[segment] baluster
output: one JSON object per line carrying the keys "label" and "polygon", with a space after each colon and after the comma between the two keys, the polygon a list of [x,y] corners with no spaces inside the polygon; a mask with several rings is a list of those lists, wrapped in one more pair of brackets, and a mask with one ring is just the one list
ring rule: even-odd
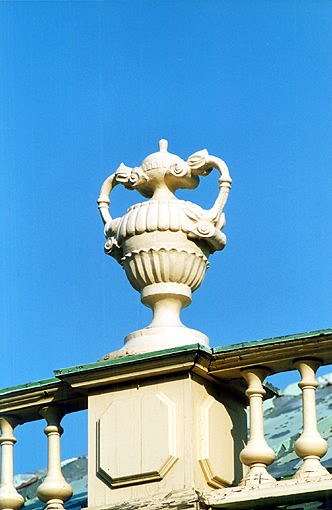
{"label": "baluster", "polygon": [[16,442],[16,439],[13,434],[13,430],[18,423],[18,420],[12,417],[6,416],[2,416],[0,419],[1,437],[0,435],[1,453],[1,463],[2,467],[1,472],[0,499],[0,510],[18,510],[23,505],[24,501],[23,497],[17,492],[14,486],[13,455],[13,447]]}
{"label": "baluster", "polygon": [[60,424],[63,414],[61,409],[53,406],[48,406],[41,409],[40,414],[47,420],[47,425],[44,431],[48,440],[48,466],[47,475],[44,481],[39,487],[37,491],[37,495],[40,500],[46,503],[46,510],[63,510],[63,505],[73,494],[71,486],[67,483],[62,474],[61,469],[60,442],[60,438],[63,432],[63,429]]}
{"label": "baluster", "polygon": [[266,367],[250,367],[241,371],[244,378],[248,385],[246,393],[249,399],[250,409],[250,437],[247,444],[240,454],[240,458],[241,462],[250,467],[250,471],[243,479],[239,485],[255,485],[276,481],[267,471],[266,467],[274,461],[275,457],[275,453],[268,445],[265,439],[264,434],[263,412],[262,403],[263,397],[266,393],[262,384],[269,371]]}
{"label": "baluster", "polygon": [[325,454],[328,448],[328,444],[326,440],[322,438],[317,428],[316,407],[315,392],[318,385],[315,374],[321,363],[318,359],[302,359],[294,362],[295,367],[299,370],[301,376],[301,380],[298,385],[302,392],[303,432],[294,444],[294,449],[297,455],[303,459],[303,463],[294,476],[295,479],[307,480],[327,478],[331,478],[331,476],[325,468],[321,465],[320,460]]}

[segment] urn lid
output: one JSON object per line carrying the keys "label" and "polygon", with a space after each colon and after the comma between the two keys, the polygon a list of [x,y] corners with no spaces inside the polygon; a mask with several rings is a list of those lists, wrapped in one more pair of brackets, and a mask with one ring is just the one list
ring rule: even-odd
{"label": "urn lid", "polygon": [[173,165],[177,165],[181,166],[186,163],[178,156],[169,152],[168,151],[168,141],[165,139],[161,139],[159,142],[159,151],[158,151],[147,156],[142,162],[141,167],[143,171],[147,171],[155,169],[168,168]]}

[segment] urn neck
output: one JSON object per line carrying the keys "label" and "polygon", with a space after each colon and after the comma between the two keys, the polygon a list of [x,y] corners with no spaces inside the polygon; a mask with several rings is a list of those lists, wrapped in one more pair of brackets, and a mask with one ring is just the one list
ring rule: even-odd
{"label": "urn neck", "polygon": [[160,182],[156,186],[154,190],[153,195],[151,198],[153,200],[172,200],[176,199],[175,195],[164,182]]}

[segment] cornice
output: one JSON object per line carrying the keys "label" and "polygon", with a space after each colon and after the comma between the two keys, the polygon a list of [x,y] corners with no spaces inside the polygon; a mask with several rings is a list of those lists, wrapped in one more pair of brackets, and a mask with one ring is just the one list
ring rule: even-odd
{"label": "cornice", "polygon": [[209,368],[209,374],[222,379],[235,379],[241,377],[241,369],[251,366],[261,365],[270,369],[271,373],[277,373],[292,370],[294,370],[294,360],[301,358],[315,358],[321,360],[323,365],[332,364],[332,329],[329,329],[294,335],[273,338],[214,348],[213,354]]}
{"label": "cornice", "polygon": [[40,408],[51,403],[65,408],[65,412],[72,412],[87,408],[87,396],[95,392],[108,391],[114,385],[130,383],[137,380],[151,380],[159,376],[177,377],[190,373],[195,374],[207,380],[228,384],[231,392],[233,379],[241,379],[236,386],[241,395],[245,390],[245,385],[240,371],[251,366],[265,366],[273,373],[283,372],[294,369],[294,361],[300,358],[314,358],[320,360],[323,365],[332,364],[332,329],[306,333],[213,348],[213,349],[197,344],[188,345],[164,350],[102,361],[55,370],[55,377],[0,390],[0,415],[13,414],[23,421],[32,421],[40,418],[39,413]]}

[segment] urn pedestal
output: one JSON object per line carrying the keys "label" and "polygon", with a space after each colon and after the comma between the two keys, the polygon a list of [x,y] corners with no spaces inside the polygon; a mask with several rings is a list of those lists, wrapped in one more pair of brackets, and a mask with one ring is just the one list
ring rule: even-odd
{"label": "urn pedestal", "polygon": [[[239,456],[246,434],[245,400],[235,391],[237,384],[225,385],[207,374],[207,368],[212,356],[209,348],[194,345],[161,352],[156,356],[152,353],[105,361],[99,376],[92,381],[93,388],[89,395],[89,497],[88,508],[110,509],[121,508],[137,509],[146,508],[198,508],[174,504],[174,499],[187,500],[198,493],[224,488],[240,482],[244,475]],[[172,505],[166,504],[170,498]]]}

